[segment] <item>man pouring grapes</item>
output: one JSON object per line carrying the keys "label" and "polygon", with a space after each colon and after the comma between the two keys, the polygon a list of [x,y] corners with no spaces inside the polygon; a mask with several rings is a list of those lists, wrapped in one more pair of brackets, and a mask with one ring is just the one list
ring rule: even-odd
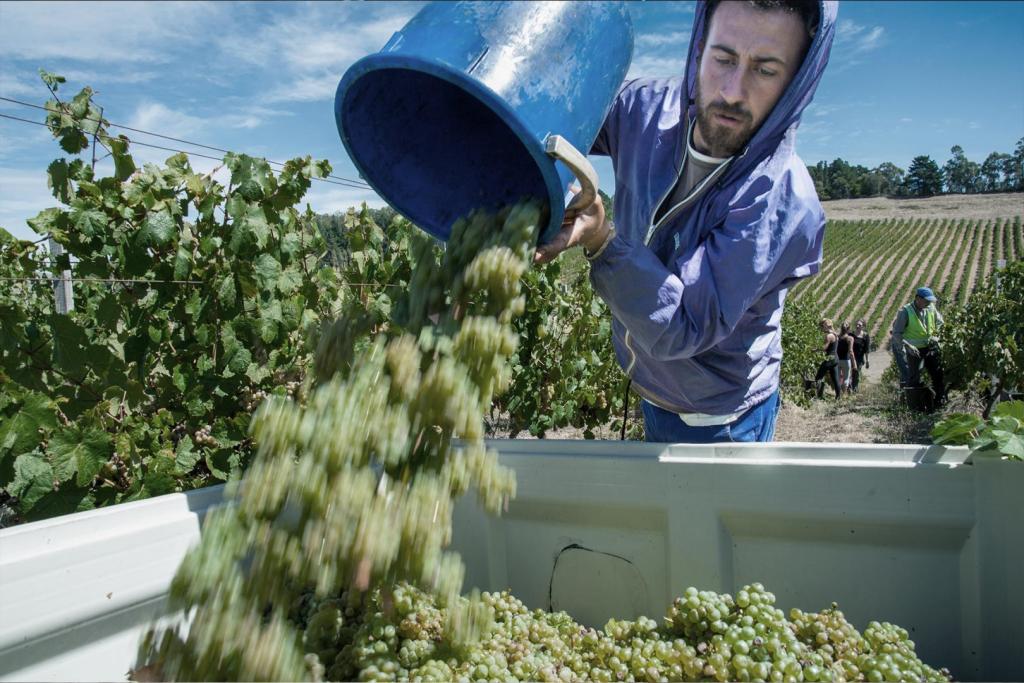
{"label": "man pouring grapes", "polygon": [[569,208],[561,233],[550,243],[538,249],[536,260],[544,263],[571,246],[582,246],[591,266],[591,282],[613,313],[613,335],[617,358],[642,398],[647,440],[680,442],[769,441],[774,435],[782,352],[780,323],[786,294],[797,281],[820,270],[825,217],[811,178],[795,150],[797,127],[827,64],[835,28],[837,3],[812,0],[707,1],[697,3],[685,74],[674,78],[640,78],[626,82],[614,101],[591,153],[611,156],[615,170],[614,223],[599,198],[592,206]]}

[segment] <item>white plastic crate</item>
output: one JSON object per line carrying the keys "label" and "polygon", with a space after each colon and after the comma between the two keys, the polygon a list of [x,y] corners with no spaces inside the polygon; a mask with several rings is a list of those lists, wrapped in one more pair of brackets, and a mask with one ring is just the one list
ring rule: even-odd
{"label": "white plastic crate", "polygon": [[[582,622],[600,626],[610,617],[662,616],[672,598],[689,585],[731,593],[747,582],[760,581],[776,594],[779,607],[818,610],[836,600],[858,629],[871,619],[896,622],[910,630],[923,659],[968,680],[1024,680],[1024,580],[1024,465],[988,460],[966,465],[964,448],[831,444],[765,444],[670,446],[629,442],[533,441],[492,441],[518,478],[518,496],[502,519],[487,517],[468,498],[457,507],[454,544],[467,563],[467,585],[494,590],[508,587],[531,607],[565,609]],[[139,636],[160,610],[169,582],[186,548],[198,538],[201,514],[220,499],[220,487],[97,510],[0,531],[0,680],[122,680],[134,663]]]}

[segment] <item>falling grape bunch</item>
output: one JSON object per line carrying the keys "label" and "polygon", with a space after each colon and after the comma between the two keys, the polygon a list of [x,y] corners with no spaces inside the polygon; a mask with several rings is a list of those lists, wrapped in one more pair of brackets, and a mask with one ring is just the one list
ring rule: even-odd
{"label": "falling grape bunch", "polygon": [[258,454],[243,481],[228,485],[227,504],[208,512],[200,543],[187,554],[172,583],[169,607],[189,617],[157,623],[142,644],[139,669],[164,680],[594,680],[598,681],[667,680],[946,680],[949,674],[921,664],[904,629],[874,622],[860,635],[834,606],[819,613],[791,612],[788,620],[762,585],[747,586],[735,596],[691,589],[672,603],[664,620],[609,621],[602,632],[581,626],[564,613],[532,612],[508,592],[460,595],[465,567],[451,550],[453,500],[473,489],[488,512],[498,513],[515,494],[515,477],[484,444],[483,415],[511,378],[508,360],[518,347],[511,321],[526,308],[520,281],[529,265],[543,211],[535,202],[526,202],[494,213],[479,211],[456,223],[443,253],[427,237],[418,237],[416,264],[405,299],[396,304],[392,326],[371,336],[366,317],[353,313],[326,327],[314,362],[318,384],[307,397],[264,399],[251,423]]}

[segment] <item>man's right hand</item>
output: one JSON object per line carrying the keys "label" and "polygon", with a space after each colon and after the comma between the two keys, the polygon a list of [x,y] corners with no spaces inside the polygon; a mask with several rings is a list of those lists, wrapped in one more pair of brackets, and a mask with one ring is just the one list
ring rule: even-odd
{"label": "man's right hand", "polygon": [[915,347],[908,345],[906,349],[907,355],[915,359],[920,359],[920,351]]}
{"label": "man's right hand", "polygon": [[606,216],[602,200],[599,194],[593,203],[586,207],[569,206],[566,210],[561,229],[551,241],[537,249],[534,258],[535,265],[550,261],[563,251],[575,246],[581,246],[585,249],[592,252],[599,248],[605,241],[611,228]]}

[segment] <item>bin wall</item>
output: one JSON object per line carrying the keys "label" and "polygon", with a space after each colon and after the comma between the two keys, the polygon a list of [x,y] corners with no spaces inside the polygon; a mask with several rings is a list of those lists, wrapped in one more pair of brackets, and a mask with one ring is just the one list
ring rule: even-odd
{"label": "bin wall", "polygon": [[[964,467],[963,449],[832,445],[676,446],[607,442],[503,441],[491,443],[517,474],[520,493],[500,520],[482,515],[471,500],[462,501],[456,511],[455,542],[467,565],[467,585],[496,590],[508,587],[531,607],[565,609],[583,622],[601,626],[608,617],[659,616],[687,585],[733,592],[745,583],[760,581],[776,594],[780,608],[822,609],[835,599],[859,629],[870,619],[894,621],[908,628],[926,662],[949,666],[960,679],[1024,679],[1020,615],[1024,610],[1022,522],[1024,515],[1024,467],[995,460]],[[134,661],[139,636],[159,610],[169,582],[188,545],[198,540],[201,514],[221,497],[217,488],[98,510],[0,531],[0,680],[122,680]]]}

